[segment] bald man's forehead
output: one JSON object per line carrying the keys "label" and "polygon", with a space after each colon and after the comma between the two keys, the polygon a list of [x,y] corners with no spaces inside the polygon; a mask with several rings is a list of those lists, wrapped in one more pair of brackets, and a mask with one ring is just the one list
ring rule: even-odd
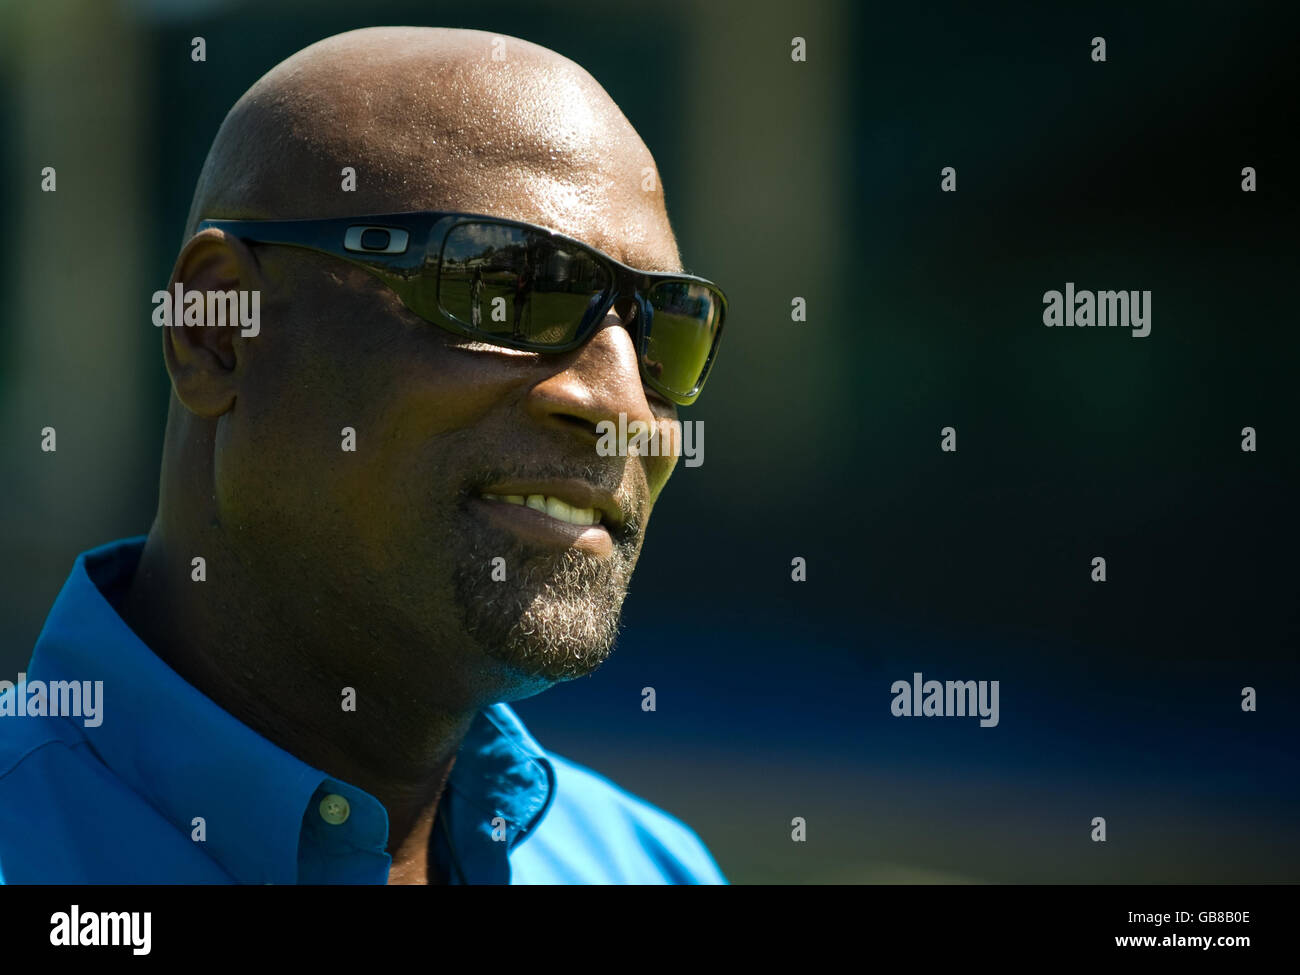
{"label": "bald man's forehead", "polygon": [[[352,32],[311,46],[268,73],[232,110],[215,142],[196,196],[197,216],[281,217],[334,216],[414,210],[450,210],[488,214],[543,225],[584,241],[633,266],[664,271],[681,268],[653,158],[617,106],[586,72],[557,54],[524,42],[470,31],[388,28]],[[342,168],[356,170],[355,191],[342,190]],[[505,41],[504,60],[494,58],[494,40]]]}

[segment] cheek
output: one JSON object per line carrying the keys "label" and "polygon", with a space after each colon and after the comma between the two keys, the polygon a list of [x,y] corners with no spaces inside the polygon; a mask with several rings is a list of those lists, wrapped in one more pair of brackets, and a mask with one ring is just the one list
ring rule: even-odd
{"label": "cheek", "polygon": [[375,469],[379,446],[383,443],[382,400],[372,390],[391,388],[392,371],[386,372],[364,346],[357,355],[327,354],[323,346],[333,339],[326,328],[316,337],[317,347],[308,347],[301,335],[296,343],[273,329],[263,331],[268,341],[250,357],[232,410],[218,421],[215,476],[222,519],[294,548],[311,549],[317,540],[326,545],[355,530],[354,515],[370,487],[383,484],[382,471]]}
{"label": "cheek", "polygon": [[682,457],[687,445],[683,439],[688,430],[675,412],[669,411],[660,412],[656,410],[655,421],[659,439],[658,456],[653,455],[642,458],[645,465],[647,482],[652,501],[657,499]]}
{"label": "cheek", "polygon": [[655,502],[665,487],[679,460],[679,457],[650,457],[644,458],[647,481],[651,503]]}
{"label": "cheek", "polygon": [[342,296],[331,310],[300,307],[290,340],[290,330],[263,329],[264,345],[251,356],[233,413],[222,420],[219,481],[224,517],[272,535],[287,546],[299,537],[305,545],[344,554],[376,572],[426,555],[455,518],[458,495],[468,476],[493,460],[496,438],[480,433],[530,379],[529,364],[488,353],[469,353],[448,346],[457,339],[433,325],[390,310],[378,299],[362,307]]}

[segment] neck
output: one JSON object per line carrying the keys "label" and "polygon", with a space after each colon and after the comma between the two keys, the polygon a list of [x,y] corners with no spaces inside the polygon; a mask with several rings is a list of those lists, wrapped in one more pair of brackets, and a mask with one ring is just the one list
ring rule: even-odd
{"label": "neck", "polygon": [[[140,564],[119,609],[124,620],[144,642],[181,677],[237,719],[305,763],[370,793],[387,808],[390,824],[388,849],[393,858],[392,877],[423,878],[432,822],[457,752],[478,707],[449,706],[416,694],[382,633],[342,620],[315,601],[308,613],[294,615],[283,596],[285,588],[249,580],[245,567],[207,537],[202,546],[168,547],[157,522],[148,537]],[[179,556],[179,549],[205,551],[208,582],[193,581],[189,555]]]}

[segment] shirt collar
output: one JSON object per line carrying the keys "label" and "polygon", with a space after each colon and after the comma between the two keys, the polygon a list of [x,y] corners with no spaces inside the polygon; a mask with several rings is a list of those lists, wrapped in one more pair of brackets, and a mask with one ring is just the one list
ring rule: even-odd
{"label": "shirt collar", "polygon": [[[195,816],[206,816],[206,851],[239,882],[295,883],[299,877],[299,848],[304,816],[318,789],[343,785],[350,801],[363,804],[357,821],[371,824],[362,845],[383,849],[387,842],[388,818],[382,805],[367,793],[311,767],[252,730],[187,683],[144,644],[119,616],[113,605],[129,583],[144,547],[144,536],[111,543],[79,555],[39,637],[28,670],[28,680],[103,680],[102,723],[95,727],[74,726],[105,765],[180,830],[189,835]],[[448,813],[453,853],[467,882],[509,882],[508,852],[540,823],[553,801],[555,777],[551,761],[509,706],[497,703],[478,712],[461,746],[438,815]],[[213,829],[212,815],[221,820],[221,829]],[[500,842],[503,823],[508,842]]]}

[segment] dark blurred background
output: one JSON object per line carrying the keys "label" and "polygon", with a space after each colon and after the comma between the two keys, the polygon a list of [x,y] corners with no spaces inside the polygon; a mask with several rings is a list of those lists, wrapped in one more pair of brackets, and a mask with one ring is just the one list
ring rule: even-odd
{"label": "dark blurred background", "polygon": [[[732,2],[593,3],[297,2],[44,0],[0,6],[0,281],[0,677],[17,674],[78,551],[149,529],[168,391],[149,296],[169,275],[200,166],[224,113],[253,81],[301,46],[353,27],[394,23],[477,28],[541,43],[581,63],[614,97],[657,158],[686,266],[727,288],[733,316],[705,396],[682,417],[705,422],[705,464],[678,470],[657,510],[627,608],[621,649],[597,675],[516,705],[538,739],[679,816],[699,832],[733,882],[1300,882],[1300,616],[1297,612],[1297,108],[1300,85],[1295,5],[1146,3],[1085,6]],[[891,717],[889,685],[918,671],[928,678],[1000,680],[1000,725]],[[1042,294],[1069,281],[1080,288],[1152,290],[1152,333],[1042,327]],[[39,452],[39,429],[57,427],[58,453]],[[45,165],[58,168],[58,193],[38,191]],[[940,428],[957,428],[958,452],[940,452]],[[942,167],[957,168],[958,192],[939,192]],[[1257,428],[1258,452],[1240,451],[1242,426]],[[1092,817],[1106,817],[1108,842],[1089,841]],[[1256,167],[1258,192],[1241,192],[1241,167]],[[790,322],[792,297],[807,299],[808,322]],[[1108,582],[1089,580],[1095,555],[1108,559]],[[190,61],[191,37],[206,38],[207,63]],[[1245,685],[1258,689],[1259,711],[1240,711]],[[793,36],[807,39],[807,63],[791,62]],[[1107,62],[1092,62],[1090,39],[1106,38]],[[794,816],[807,820],[807,843],[791,842]],[[807,582],[791,581],[793,557],[807,559]],[[645,686],[657,689],[657,711],[640,710]]]}

